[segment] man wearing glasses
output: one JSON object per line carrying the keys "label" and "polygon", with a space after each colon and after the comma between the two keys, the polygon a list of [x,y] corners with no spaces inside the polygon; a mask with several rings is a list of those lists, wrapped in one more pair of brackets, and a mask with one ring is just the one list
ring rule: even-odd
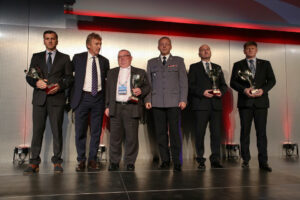
{"label": "man wearing glasses", "polygon": [[122,154],[122,141],[125,137],[124,145],[125,149],[124,161],[127,171],[134,171],[135,167],[135,163],[138,153],[139,146],[138,139],[138,131],[139,119],[142,115],[143,99],[150,91],[150,86],[145,71],[141,69],[131,66],[132,56],[128,50],[123,49],[118,52],[118,61],[119,67],[110,70],[107,77],[106,100],[105,106],[106,104],[105,114],[110,117],[110,143],[109,154],[110,160],[109,171],[114,171],[119,169],[119,164]]}

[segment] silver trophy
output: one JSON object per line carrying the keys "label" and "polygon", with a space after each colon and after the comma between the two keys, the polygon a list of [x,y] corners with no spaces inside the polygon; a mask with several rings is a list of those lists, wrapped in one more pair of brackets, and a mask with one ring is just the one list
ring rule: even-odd
{"label": "silver trophy", "polygon": [[243,80],[248,82],[250,86],[251,90],[250,91],[251,94],[256,94],[258,91],[259,90],[255,88],[255,84],[252,72],[251,71],[247,69],[248,70],[243,71],[239,70],[238,72],[238,76]]}
{"label": "silver trophy", "polygon": [[[38,67],[32,67],[28,70],[24,70],[25,74],[30,77],[37,80],[42,80],[44,79],[40,68]],[[46,94],[50,94],[48,93],[56,86],[53,84],[47,84],[47,86],[45,90]]]}
{"label": "silver trophy", "polygon": [[212,94],[216,96],[220,95],[221,93],[218,87],[218,83],[217,83],[219,79],[222,72],[221,69],[217,69],[215,68],[211,70],[209,70],[208,75],[209,77],[212,81]]}
{"label": "silver trophy", "polygon": [[[142,82],[141,80],[141,76],[138,74],[133,74],[131,79],[132,83],[132,87],[134,88],[138,88],[140,87]],[[128,101],[132,103],[138,103],[139,100],[138,97],[133,94],[131,94],[133,95],[129,97]]]}

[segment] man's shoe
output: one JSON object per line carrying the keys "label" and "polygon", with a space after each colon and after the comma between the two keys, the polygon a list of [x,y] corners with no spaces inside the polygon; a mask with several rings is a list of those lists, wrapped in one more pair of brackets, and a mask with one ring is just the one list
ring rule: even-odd
{"label": "man's shoe", "polygon": [[110,163],[108,170],[111,171],[115,171],[119,170],[119,164],[117,163]]}
{"label": "man's shoe", "polygon": [[128,164],[127,167],[127,171],[134,171],[135,169],[135,168],[134,164]]}
{"label": "man's shoe", "polygon": [[212,162],[211,164],[211,168],[223,168],[223,166],[218,162]]}
{"label": "man's shoe", "polygon": [[160,169],[168,169],[170,167],[170,163],[165,161],[161,163],[163,164],[160,165]]}
{"label": "man's shoe", "polygon": [[31,175],[39,172],[39,165],[32,164],[28,164],[30,165],[25,169],[23,173],[25,174],[23,175]]}
{"label": "man's shoe", "polygon": [[242,163],[242,168],[244,169],[248,169],[249,167],[249,163],[245,161]]}
{"label": "man's shoe", "polygon": [[177,171],[180,172],[181,170],[181,164],[174,164],[174,166],[173,171]]}
{"label": "man's shoe", "polygon": [[54,166],[54,173],[57,174],[63,173],[63,169],[60,163],[55,163]]}
{"label": "man's shoe", "polygon": [[267,164],[262,164],[264,165],[260,165],[259,168],[264,171],[271,172],[272,172],[272,168]]}
{"label": "man's shoe", "polygon": [[85,165],[85,161],[80,161],[77,166],[76,168],[76,172],[83,172],[84,171],[86,166]]}
{"label": "man's shoe", "polygon": [[98,163],[94,160],[90,160],[88,163],[88,170],[91,171],[96,171],[100,170],[100,166],[99,163]]}
{"label": "man's shoe", "polygon": [[198,169],[204,170],[205,168],[206,170],[205,162],[199,162]]}

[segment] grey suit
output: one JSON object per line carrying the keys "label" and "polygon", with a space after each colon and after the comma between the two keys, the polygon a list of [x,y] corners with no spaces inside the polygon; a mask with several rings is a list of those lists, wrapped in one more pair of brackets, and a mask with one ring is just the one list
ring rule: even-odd
{"label": "grey suit", "polygon": [[188,86],[187,74],[183,58],[170,55],[165,65],[163,65],[160,57],[154,58],[149,60],[147,66],[147,74],[152,87],[152,92],[147,96],[146,101],[152,103],[153,110],[155,129],[157,136],[161,160],[164,162],[170,162],[170,158],[168,146],[168,141],[167,128],[169,124],[169,128],[170,138],[172,157],[174,164],[181,164],[180,160],[181,144],[181,139],[179,127],[180,113],[179,102],[187,102]]}
{"label": "grey suit", "polygon": [[[118,77],[120,69],[119,67],[110,70],[107,77],[106,94],[106,108],[109,108],[111,134],[110,135],[110,151],[109,149],[110,161],[112,163],[119,163],[121,159],[122,151],[122,140],[125,133],[125,153],[124,162],[127,164],[134,164],[136,160],[138,153],[138,129],[139,119],[142,115],[143,98],[150,92],[150,87],[148,79],[145,71],[139,68],[131,67],[131,79],[134,74],[139,74],[142,81],[139,87],[142,93],[139,97],[139,101],[138,104],[134,104],[123,102],[123,104],[116,102],[116,94]],[[132,89],[132,80],[131,82],[131,87]]]}

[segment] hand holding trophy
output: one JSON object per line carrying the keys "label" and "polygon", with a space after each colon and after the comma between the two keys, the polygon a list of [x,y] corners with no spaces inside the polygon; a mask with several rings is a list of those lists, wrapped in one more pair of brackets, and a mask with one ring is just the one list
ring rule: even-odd
{"label": "hand holding trophy", "polygon": [[248,82],[250,86],[250,92],[252,95],[256,95],[254,94],[258,93],[258,89],[255,88],[255,84],[252,72],[251,71],[247,69],[248,70],[243,71],[239,70],[238,72],[238,76],[243,80]]}
{"label": "hand holding trophy", "polygon": [[212,94],[215,96],[220,96],[221,94],[221,93],[218,87],[218,83],[217,83],[220,76],[222,72],[221,69],[217,69],[213,68],[215,69],[210,70],[208,73],[209,78],[212,80]]}
{"label": "hand holding trophy", "polygon": [[58,86],[56,85],[58,84],[48,84],[46,79],[44,79],[41,71],[39,67],[32,67],[28,70],[24,70],[25,74],[30,77],[37,80],[41,80],[45,82],[47,85],[45,89],[46,94],[52,94],[53,89]]}
{"label": "hand holding trophy", "polygon": [[[140,75],[138,74],[133,74],[131,79],[132,83],[133,90],[134,89],[136,89],[140,87],[142,82],[141,79]],[[138,103],[139,100],[137,96],[140,96],[133,93],[132,96],[129,97],[128,102],[135,103],[135,104]]]}

